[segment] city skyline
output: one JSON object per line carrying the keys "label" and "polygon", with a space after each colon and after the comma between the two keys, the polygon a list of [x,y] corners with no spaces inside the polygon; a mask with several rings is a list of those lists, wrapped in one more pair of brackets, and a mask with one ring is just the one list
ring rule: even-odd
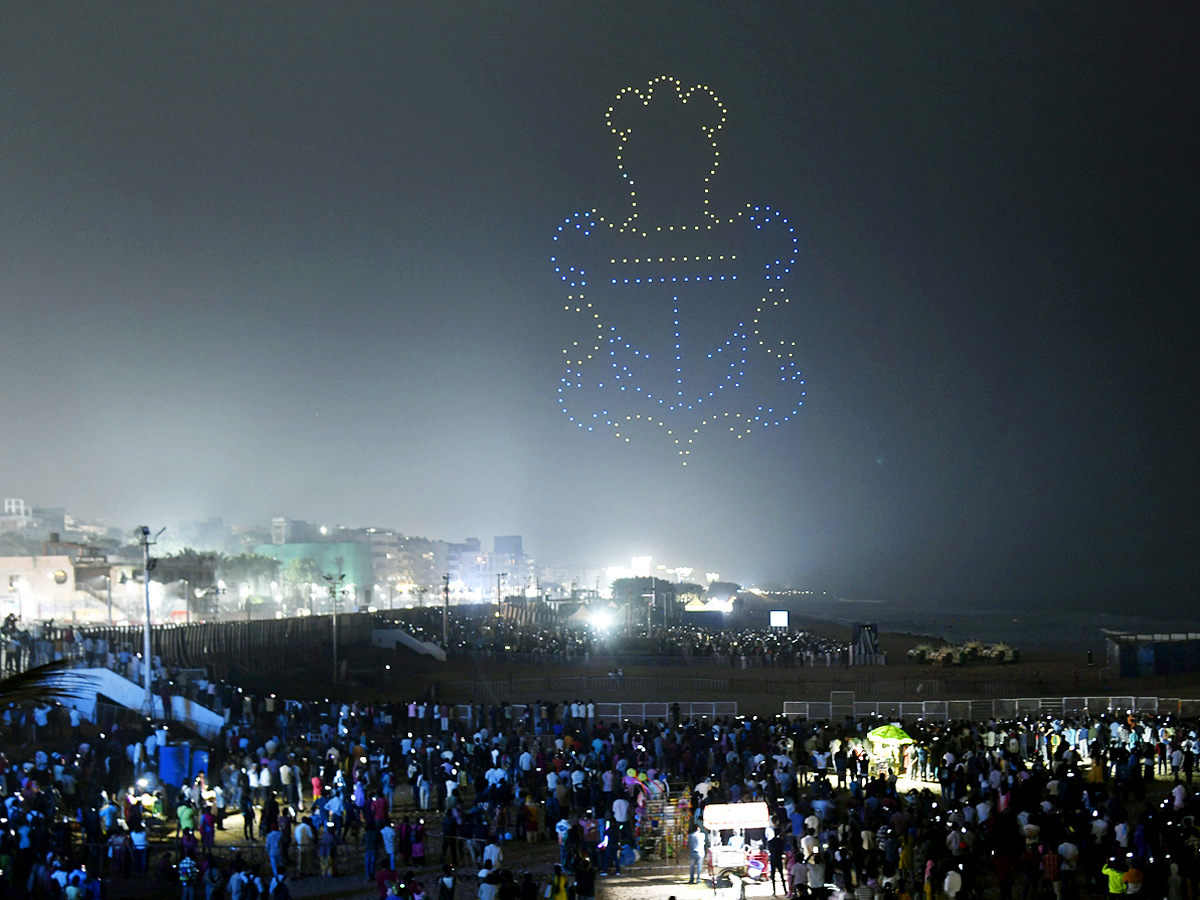
{"label": "city skyline", "polygon": [[[227,523],[220,517],[166,523],[156,542],[159,555],[173,556],[192,551],[226,557],[258,552],[257,545],[336,543],[340,540],[369,543],[369,536],[379,533],[403,540],[438,544],[487,557],[526,559],[525,576],[505,571],[505,585],[521,591],[540,581],[553,582],[555,573],[569,573],[557,582],[569,586],[573,580],[583,589],[598,587],[606,592],[614,578],[654,576],[677,582],[691,581],[705,584],[724,580],[720,573],[679,561],[636,555],[623,560],[587,558],[586,548],[570,560],[539,558],[535,552],[526,553],[522,535],[456,536],[414,534],[382,523],[351,525],[339,522],[312,522],[303,519],[275,516],[265,523]],[[118,550],[141,550],[136,543],[140,529],[75,517],[63,507],[37,507],[19,498],[4,498],[4,516],[0,516],[0,534],[10,534],[30,545],[53,544],[53,556],[74,538],[85,547],[90,545],[106,551],[110,557],[119,556]],[[429,587],[442,573],[435,565],[427,578],[412,585]],[[489,562],[486,566],[488,580],[494,577],[496,566]]]}

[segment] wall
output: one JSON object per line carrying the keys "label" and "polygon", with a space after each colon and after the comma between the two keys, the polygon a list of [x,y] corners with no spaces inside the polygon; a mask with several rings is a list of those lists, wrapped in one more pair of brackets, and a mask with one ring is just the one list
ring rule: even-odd
{"label": "wall", "polygon": [[[234,667],[251,674],[284,669],[307,655],[322,655],[328,653],[332,643],[332,616],[305,616],[286,619],[204,623],[187,625],[155,625],[152,630],[152,653],[161,658],[164,665],[206,669],[214,678],[225,679]],[[373,617],[364,614],[347,613],[338,616],[339,647],[370,642]],[[85,633],[109,640],[110,649],[128,643],[137,653],[143,646],[143,629],[139,627],[104,627],[87,628]]]}

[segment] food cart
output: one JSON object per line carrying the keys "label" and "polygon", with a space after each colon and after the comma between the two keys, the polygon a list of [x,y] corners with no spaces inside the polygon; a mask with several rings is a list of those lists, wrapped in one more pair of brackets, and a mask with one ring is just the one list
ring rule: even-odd
{"label": "food cart", "polygon": [[898,774],[903,774],[901,745],[913,743],[913,739],[900,727],[890,724],[875,728],[867,734],[871,750],[871,774],[886,775],[890,767]]}
{"label": "food cart", "polygon": [[744,882],[757,881],[768,874],[769,858],[765,848],[751,849],[740,839],[747,829],[765,829],[771,825],[769,809],[765,802],[732,804],[711,804],[704,807],[703,823],[710,835],[719,835],[723,831],[732,831],[738,839],[734,845],[714,843],[708,848],[707,867],[715,895],[719,889],[729,890],[732,897],[744,897]]}

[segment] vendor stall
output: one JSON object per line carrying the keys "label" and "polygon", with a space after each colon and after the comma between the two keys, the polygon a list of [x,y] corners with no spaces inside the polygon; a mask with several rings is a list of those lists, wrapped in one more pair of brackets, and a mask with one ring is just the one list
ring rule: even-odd
{"label": "vendor stall", "polygon": [[[752,847],[745,842],[744,835],[747,830],[769,828],[771,824],[769,809],[765,802],[731,804],[711,804],[704,807],[703,822],[713,841],[708,850],[708,871],[715,893],[722,888],[732,891],[732,896],[745,896],[741,888],[744,881],[757,881],[768,874],[769,857],[764,846]],[[719,842],[721,832],[731,832],[730,838],[724,843]]]}
{"label": "vendor stall", "polygon": [[902,761],[901,746],[913,743],[913,739],[900,727],[890,724],[875,728],[867,734],[871,749],[871,774],[887,775],[889,768],[898,774],[902,772]]}

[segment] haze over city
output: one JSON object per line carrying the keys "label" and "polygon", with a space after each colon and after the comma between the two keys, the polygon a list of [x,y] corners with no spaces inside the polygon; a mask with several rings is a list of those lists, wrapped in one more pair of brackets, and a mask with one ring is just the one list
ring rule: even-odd
{"label": "haze over city", "polygon": [[[1197,138],[1196,21],[1140,8],[1015,3],[988,7],[785,4],[170,4],[37,3],[8,7],[0,20],[0,317],[4,333],[0,494],[129,527],[219,516],[234,524],[266,524],[276,515],[457,540],[519,534],[539,562],[600,566],[639,556],[710,569],[744,584],[826,588],[851,597],[936,603],[1048,603],[1117,610],[1194,596],[1196,583],[1196,290]],[[621,223],[631,214],[629,173],[642,177],[644,224],[749,221],[769,206],[786,251],[786,297],[762,335],[787,347],[787,384],[746,356],[737,404],[783,393],[787,417],[735,432],[674,413],[638,432],[581,428],[568,387],[586,304],[563,279],[555,229],[590,215]],[[615,323],[702,354],[722,315],[740,313],[730,267],[690,273],[731,279],[696,302],[701,314],[670,332],[671,294],[606,295]],[[718,133],[700,130],[681,104],[634,128],[628,155],[606,116],[626,87],[643,91],[664,75],[725,116]],[[716,243],[683,235],[667,251],[710,256]],[[740,263],[767,245],[749,230],[732,242]],[[696,443],[688,456],[654,430],[684,429]],[[598,234],[574,252],[609,261]]]}

